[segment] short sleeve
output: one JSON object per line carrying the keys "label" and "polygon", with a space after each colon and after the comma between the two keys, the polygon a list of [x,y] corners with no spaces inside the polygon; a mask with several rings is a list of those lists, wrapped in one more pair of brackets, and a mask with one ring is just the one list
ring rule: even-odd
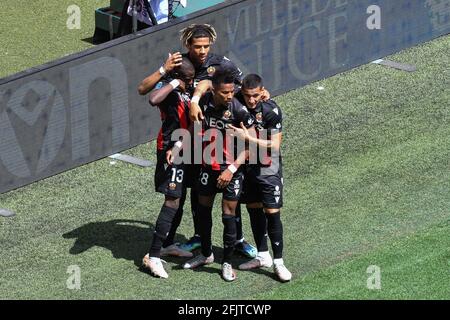
{"label": "short sleeve", "polygon": [[270,130],[277,130],[278,132],[282,132],[282,125],[283,127],[282,120],[282,111],[274,101],[270,100],[269,102],[266,102],[271,110],[269,111],[265,117],[266,119],[266,128]]}
{"label": "short sleeve", "polygon": [[222,64],[221,62],[222,67],[231,71],[235,79],[235,83],[239,85],[242,83],[243,75],[242,71],[229,59],[227,57],[223,57]]}
{"label": "short sleeve", "polygon": [[254,122],[254,120],[250,113],[248,111],[246,107],[241,105],[237,110],[237,113],[235,126],[240,127],[240,123],[242,122],[246,128],[249,128],[253,126]]}

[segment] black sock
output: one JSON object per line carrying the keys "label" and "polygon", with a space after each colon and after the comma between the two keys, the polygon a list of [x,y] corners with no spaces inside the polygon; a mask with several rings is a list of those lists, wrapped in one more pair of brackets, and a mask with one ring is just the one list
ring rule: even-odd
{"label": "black sock", "polygon": [[235,212],[236,230],[236,239],[239,240],[243,239],[243,229],[241,215],[241,207],[240,203],[238,203]]}
{"label": "black sock", "polygon": [[282,223],[280,217],[280,212],[273,214],[266,214],[267,218],[267,223],[268,235],[270,239],[273,251],[274,259],[281,259],[283,250],[283,232]]}
{"label": "black sock", "polygon": [[212,229],[212,207],[205,207],[199,203],[197,208],[197,212],[199,227],[199,231],[201,239],[201,250],[202,254],[206,257],[210,256],[212,252],[212,241],[211,237]]}
{"label": "black sock", "polygon": [[196,189],[195,188],[191,188],[190,196],[191,198],[191,210],[193,219],[194,229],[194,235],[200,235],[199,225],[197,212],[198,210],[198,197],[199,197]]}
{"label": "black sock", "polygon": [[172,221],[171,226],[169,233],[164,242],[163,245],[164,248],[174,244],[174,240],[176,233],[177,230],[181,222],[183,214],[183,209],[186,197],[186,192],[183,192],[182,198],[180,200],[179,204],[179,208],[176,213]]}
{"label": "black sock", "polygon": [[176,212],[171,224],[171,229],[170,227],[169,233],[164,241],[162,246],[165,248],[173,244],[177,229],[180,224],[183,214],[183,209],[181,206]]}
{"label": "black sock", "polygon": [[171,225],[173,219],[176,214],[177,210],[176,208],[171,208],[163,205],[160,212],[156,223],[152,241],[149,253],[150,257],[155,257],[160,258],[160,252],[162,245],[166,238],[169,232]]}
{"label": "black sock", "polygon": [[233,253],[236,240],[236,224],[235,217],[230,215],[227,215],[223,214],[222,217],[222,221],[224,226],[223,233],[223,239],[224,251],[222,264],[226,262],[230,263],[231,257]]}
{"label": "black sock", "polygon": [[251,226],[254,237],[255,243],[259,252],[264,252],[268,251],[267,236],[267,219],[264,213],[263,208],[247,208],[249,213]]}

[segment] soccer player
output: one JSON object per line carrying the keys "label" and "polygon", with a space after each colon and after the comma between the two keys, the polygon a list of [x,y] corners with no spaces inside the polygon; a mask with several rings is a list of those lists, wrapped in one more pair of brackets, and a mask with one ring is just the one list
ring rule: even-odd
{"label": "soccer player", "polygon": [[177,152],[173,149],[180,149],[182,141],[175,143],[171,138],[175,129],[190,129],[189,111],[190,101],[187,91],[193,82],[194,74],[194,68],[189,59],[183,58],[180,66],[174,68],[171,74],[174,80],[160,89],[153,91],[150,95],[150,104],[158,104],[161,114],[162,126],[158,136],[157,145],[157,164],[155,174],[155,190],[165,195],[165,200],[156,222],[152,241],[149,252],[143,259],[143,265],[148,268],[153,275],[166,279],[168,275],[163,266],[160,257],[166,255],[172,255],[186,257],[193,257],[191,252],[181,250],[177,245],[173,244],[176,230],[180,223],[183,212],[183,206],[186,196],[186,189],[190,180],[187,176],[189,167],[185,163],[177,164],[173,163],[173,154]]}
{"label": "soccer player", "polygon": [[[193,64],[195,68],[194,88],[202,81],[211,79],[217,69],[228,69],[232,74],[235,79],[235,83],[240,85],[242,78],[242,72],[236,67],[234,63],[224,56],[216,54],[210,52],[212,46],[216,40],[217,34],[214,28],[207,24],[194,24],[182,30],[180,39],[183,44],[189,51],[183,54],[179,52],[170,54],[164,65],[152,74],[143,80],[139,86],[138,90],[141,95],[145,95],[156,86],[161,87],[164,83],[168,83],[172,80],[168,73],[179,64],[183,57],[187,57]],[[200,247],[200,240],[198,228],[198,223],[196,219],[197,196],[195,188],[191,188],[191,206],[194,224],[194,236],[181,246],[182,250],[192,251]],[[250,258],[254,258],[257,252],[256,248],[243,239],[242,222],[240,217],[236,220],[238,231],[238,238],[236,244],[236,250]],[[198,106],[198,100],[194,102],[194,106]],[[198,116],[196,120],[201,119]]]}
{"label": "soccer player", "polygon": [[144,95],[151,91],[160,81],[168,83],[173,79],[168,78],[168,73],[180,64],[182,57],[186,57],[191,61],[195,68],[194,89],[201,80],[211,80],[214,73],[217,68],[227,69],[232,72],[238,85],[242,79],[242,73],[231,60],[224,56],[216,54],[210,52],[211,47],[216,40],[217,34],[214,28],[207,24],[193,24],[188,27],[180,31],[181,35],[180,39],[182,43],[188,50],[186,53],[177,52],[170,54],[165,63],[156,71],[141,82],[138,88],[139,94]]}
{"label": "soccer player", "polygon": [[[246,141],[257,144],[258,148],[263,148],[268,151],[266,159],[258,158],[257,163],[248,165],[245,173],[244,190],[241,202],[246,203],[249,214],[255,241],[259,253],[256,258],[239,266],[240,270],[248,270],[263,267],[271,267],[273,263],[275,273],[282,282],[290,281],[292,277],[290,271],[286,268],[282,257],[283,251],[283,230],[280,212],[283,202],[283,190],[282,167],[280,148],[282,137],[282,113],[280,108],[273,100],[263,101],[262,98],[265,91],[261,77],[255,74],[250,74],[244,78],[241,90],[236,96],[239,100],[247,106],[254,120],[257,136],[250,134],[243,123],[239,128],[230,125]],[[270,255],[267,243],[267,234],[270,238],[274,259]]]}
{"label": "soccer player", "polygon": [[241,124],[253,132],[253,120],[246,107],[234,98],[235,87],[233,74],[224,70],[216,70],[212,80],[213,90],[205,95],[199,102],[202,107],[205,116],[202,124],[204,132],[203,138],[205,150],[213,146],[211,151],[212,157],[211,161],[206,161],[204,156],[204,163],[201,169],[198,186],[199,197],[198,212],[198,220],[201,239],[201,254],[192,259],[184,264],[182,268],[191,269],[203,265],[212,263],[214,259],[211,236],[212,226],[212,209],[216,193],[222,193],[222,221],[224,226],[223,235],[224,252],[222,263],[222,277],[227,281],[232,281],[236,279],[236,274],[231,264],[231,257],[234,250],[236,239],[236,230],[235,211],[242,188],[243,177],[241,164],[245,162],[246,153],[245,146],[240,150],[235,143],[234,148],[229,146],[230,138],[235,139],[226,134],[228,125],[233,124],[237,126]]}

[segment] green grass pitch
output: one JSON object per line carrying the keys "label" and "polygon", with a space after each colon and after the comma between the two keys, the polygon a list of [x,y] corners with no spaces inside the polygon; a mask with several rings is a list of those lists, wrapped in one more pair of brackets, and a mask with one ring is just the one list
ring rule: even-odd
{"label": "green grass pitch", "polygon": [[[194,271],[180,269],[182,259],[168,259],[169,280],[156,279],[139,269],[141,258],[147,252],[154,224],[163,198],[153,190],[153,168],[141,168],[106,158],[0,196],[0,208],[8,208],[17,214],[11,218],[0,218],[0,298],[5,299],[450,299],[450,54],[450,35],[390,56],[392,60],[417,65],[417,72],[408,73],[373,64],[366,65],[280,96],[276,100],[285,113],[283,151],[284,158],[285,206],[282,212],[285,235],[285,262],[294,275],[293,281],[284,285],[275,280],[271,269],[238,273],[238,281],[226,284],[219,276],[219,263]],[[1,19],[0,76],[5,76],[92,46],[83,40],[92,36],[94,9],[108,5],[108,1],[75,0],[41,1],[18,0],[13,7],[3,1],[0,5]],[[66,7],[76,3],[82,10],[81,30],[66,30]],[[147,143],[124,153],[155,161],[155,143]],[[81,290],[67,289],[70,265],[79,265],[81,272]],[[176,239],[183,241],[192,234],[192,218],[187,209]],[[222,228],[219,211],[216,205],[213,238],[216,252],[220,254]],[[367,284],[373,274],[366,272],[371,265],[379,267],[381,279],[379,289],[369,289]],[[243,211],[245,237],[253,243],[247,214]],[[244,260],[236,256],[236,264]]]}

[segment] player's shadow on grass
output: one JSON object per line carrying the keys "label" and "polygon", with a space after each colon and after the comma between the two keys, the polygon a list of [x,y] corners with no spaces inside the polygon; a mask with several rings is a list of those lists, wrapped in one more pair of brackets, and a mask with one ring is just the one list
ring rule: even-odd
{"label": "player's shadow on grass", "polygon": [[[152,238],[154,225],[147,222],[132,220],[124,220],[120,219],[103,222],[93,222],[84,225],[67,233],[63,234],[63,238],[68,239],[76,239],[74,244],[68,253],[75,255],[80,254],[93,247],[102,247],[111,251],[114,258],[119,259],[125,259],[134,262],[136,266],[141,266],[143,256],[148,253]],[[176,233],[175,242],[183,242],[187,240],[184,236]],[[175,258],[174,262],[183,262],[179,258]]]}
{"label": "player's shadow on grass", "polygon": [[[142,259],[145,254],[148,253],[152,238],[154,225],[147,222],[133,220],[120,219],[102,222],[94,222],[86,224],[63,235],[64,239],[76,239],[69,253],[73,255],[78,255],[88,250],[93,247],[101,247],[110,250],[114,258],[119,259],[125,259],[134,262],[141,272],[149,273],[149,271],[142,267]],[[167,257],[162,258],[177,265],[171,268],[177,270],[182,269],[182,264],[189,258]],[[213,250],[215,257],[215,264],[220,264],[223,256],[223,250],[221,247],[213,246]],[[203,266],[192,271],[199,272],[216,273],[220,272],[216,268],[209,266]],[[235,253],[233,257],[233,265],[236,267],[249,259],[242,257],[239,253]],[[273,273],[263,269],[259,269],[245,272],[253,272],[274,278]],[[185,236],[176,233],[175,241],[181,243],[187,240]],[[200,249],[194,250],[194,255],[200,254]]]}

